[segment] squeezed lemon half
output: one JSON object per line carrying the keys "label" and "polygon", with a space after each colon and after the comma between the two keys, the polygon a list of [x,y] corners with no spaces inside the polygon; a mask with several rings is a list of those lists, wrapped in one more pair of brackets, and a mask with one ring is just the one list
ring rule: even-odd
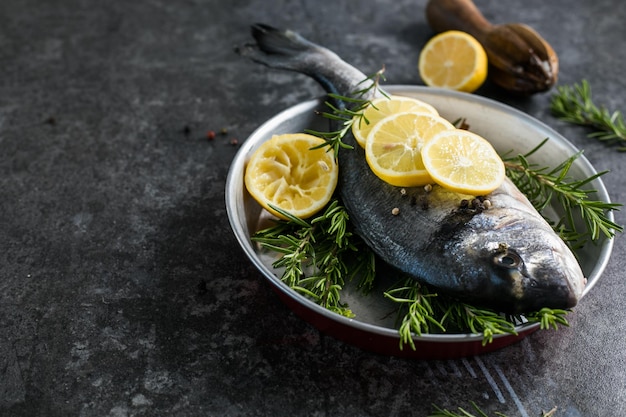
{"label": "squeezed lemon half", "polygon": [[283,215],[270,206],[274,206],[302,219],[310,217],[326,206],[332,197],[338,181],[338,168],[333,152],[327,152],[328,148],[310,149],[324,143],[323,139],[304,133],[276,135],[262,144],[252,155],[247,165],[244,177],[245,187],[251,195],[263,208],[280,218],[286,219]]}

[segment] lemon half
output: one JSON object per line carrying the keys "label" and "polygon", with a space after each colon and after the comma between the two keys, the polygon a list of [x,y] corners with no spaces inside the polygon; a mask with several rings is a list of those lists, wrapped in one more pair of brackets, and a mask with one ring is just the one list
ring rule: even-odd
{"label": "lemon half", "polygon": [[486,52],[480,43],[472,36],[464,32],[452,30],[441,33],[435,36],[428,41],[420,53],[418,67],[420,75],[426,85],[467,92],[473,92],[483,84],[487,76],[488,62]]}
{"label": "lemon half", "polygon": [[263,208],[280,218],[286,219],[283,215],[272,208],[274,206],[302,219],[310,217],[325,207],[332,197],[338,181],[338,167],[332,151],[328,152],[328,148],[310,149],[324,143],[323,139],[304,133],[277,135],[262,144],[252,155],[247,165],[244,177],[245,187],[251,195]]}

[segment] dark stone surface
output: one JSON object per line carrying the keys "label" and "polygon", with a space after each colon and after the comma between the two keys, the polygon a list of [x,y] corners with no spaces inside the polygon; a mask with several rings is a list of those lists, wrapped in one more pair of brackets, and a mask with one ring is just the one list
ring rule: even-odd
{"label": "dark stone surface", "polygon": [[[233,54],[233,46],[249,41],[249,24],[259,21],[292,28],[329,47],[367,73],[385,64],[390,84],[420,84],[416,66],[419,49],[431,35],[423,16],[424,0],[372,1],[175,1],[2,0],[0,12],[0,415],[7,416],[296,416],[423,416],[432,410],[431,403],[450,408],[476,402],[487,411],[531,417],[558,405],[558,417],[626,415],[624,237],[616,238],[614,253],[600,282],[570,317],[571,328],[537,333],[515,345],[492,354],[459,360],[425,362],[369,354],[324,335],[289,312],[244,256],[227,224],[224,197],[226,173],[238,146],[260,123],[284,108],[322,93],[318,86],[304,77],[260,68]],[[625,111],[626,8],[614,0],[476,2],[493,22],[519,21],[530,24],[548,39],[560,56],[560,84],[589,79],[598,102]],[[586,138],[586,130],[559,122],[548,113],[549,93],[525,99],[510,97],[488,84],[476,92],[518,107],[553,127],[579,146],[598,170],[612,170],[604,179],[614,201],[626,202],[624,154]],[[206,140],[209,129],[219,132],[213,141]],[[617,222],[626,223],[624,212],[616,212]]]}

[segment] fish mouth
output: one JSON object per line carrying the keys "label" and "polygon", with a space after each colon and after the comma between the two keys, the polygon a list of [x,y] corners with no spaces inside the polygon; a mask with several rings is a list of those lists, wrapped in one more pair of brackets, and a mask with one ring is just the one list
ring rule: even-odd
{"label": "fish mouth", "polygon": [[[565,252],[553,247],[550,256],[552,262],[546,262],[543,267],[538,265],[533,268],[532,273],[527,286],[522,304],[527,303],[527,307],[532,307],[531,311],[537,311],[544,307],[558,309],[570,309],[576,306],[582,295],[586,281],[583,273],[576,260],[572,257],[567,257]],[[553,267],[544,267],[551,264]]]}
{"label": "fish mouth", "polygon": [[518,297],[514,304],[517,313],[525,313],[538,311],[544,308],[559,309],[570,309],[577,305],[582,293],[582,289],[578,284],[579,280],[571,278],[580,275],[580,270],[572,270],[565,264],[562,269],[556,270],[552,268],[536,268],[530,275],[527,271],[510,271],[510,278],[513,285],[513,294]]}
{"label": "fish mouth", "polygon": [[[551,277],[536,278],[527,276],[518,271],[510,271],[508,279],[504,279],[509,283],[501,282],[493,288],[484,288],[484,293],[479,297],[473,297],[470,301],[501,312],[507,314],[525,314],[539,311],[544,308],[555,309],[570,309],[578,303],[580,296],[576,290],[569,281],[560,276],[551,275]],[[499,279],[505,278],[501,274]]]}
{"label": "fish mouth", "polygon": [[524,296],[519,303],[519,308],[527,312],[537,311],[543,308],[562,309],[569,309],[573,307],[578,303],[579,297],[578,292],[574,289],[569,280],[559,277],[556,279],[548,279],[540,281],[532,278],[528,280],[528,284],[525,289]]}

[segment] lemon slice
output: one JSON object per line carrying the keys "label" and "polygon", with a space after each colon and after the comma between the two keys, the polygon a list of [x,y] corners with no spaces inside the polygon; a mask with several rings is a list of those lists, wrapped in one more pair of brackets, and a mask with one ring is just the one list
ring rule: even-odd
{"label": "lemon slice", "polygon": [[420,53],[418,67],[420,75],[426,85],[468,92],[473,92],[483,84],[487,76],[487,69],[488,65],[486,52],[479,42],[472,36],[464,32],[454,30],[440,33],[429,40]]}
{"label": "lemon slice", "polygon": [[478,196],[488,194],[500,186],[505,177],[505,169],[503,161],[489,142],[482,137],[466,130],[456,129],[435,134],[422,148],[422,155],[425,168],[436,183],[447,189],[460,193]]}
{"label": "lemon slice", "polygon": [[288,212],[293,215],[303,219],[311,216],[323,208],[330,200],[336,187],[338,179],[338,167],[332,152],[327,152],[327,148],[310,149],[324,143],[323,139],[307,134],[291,134],[277,135],[262,144],[252,155],[247,165],[244,178],[245,185],[249,193],[263,208],[280,218],[286,218],[269,206],[272,205]]}
{"label": "lemon slice", "polygon": [[423,164],[421,153],[421,148],[438,132],[454,129],[453,125],[442,117],[428,113],[418,112],[404,112],[389,116],[378,122],[372,129],[367,138],[365,148],[366,160],[374,174],[389,184],[406,187],[423,185],[433,182]]}
{"label": "lemon slice", "polygon": [[355,138],[361,147],[365,147],[365,143],[368,135],[371,130],[379,121],[388,116],[396,113],[413,111],[430,113],[434,115],[438,115],[437,110],[430,104],[414,98],[402,96],[391,96],[374,99],[370,104],[362,113],[362,117],[356,116],[352,125],[352,131]]}

